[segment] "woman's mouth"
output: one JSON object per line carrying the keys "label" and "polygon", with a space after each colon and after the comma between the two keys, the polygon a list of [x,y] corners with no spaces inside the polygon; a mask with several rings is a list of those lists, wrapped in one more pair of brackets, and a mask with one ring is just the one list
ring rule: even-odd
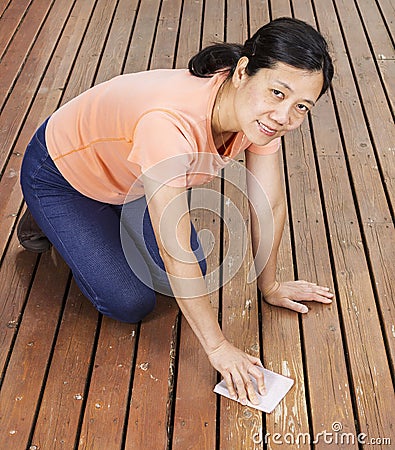
{"label": "woman's mouth", "polygon": [[277,130],[273,129],[272,129],[258,120],[257,121],[258,127],[260,131],[266,135],[271,137],[275,135],[277,132]]}

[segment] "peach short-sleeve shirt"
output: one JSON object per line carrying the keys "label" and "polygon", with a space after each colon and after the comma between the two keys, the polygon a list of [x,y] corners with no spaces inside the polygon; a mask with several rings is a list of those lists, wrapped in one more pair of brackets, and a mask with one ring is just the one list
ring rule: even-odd
{"label": "peach short-sleeve shirt", "polygon": [[210,78],[197,78],[184,69],[171,70],[155,70],[122,75],[95,86],[64,105],[50,117],[46,130],[46,141],[49,154],[64,177],[73,187],[86,196],[106,203],[119,204],[144,196],[144,189],[139,177],[148,172],[159,181],[169,185],[191,187],[208,182],[232,159],[247,148],[255,153],[270,154],[278,150],[280,142],[277,138],[267,145],[261,147],[253,145],[240,132],[235,136],[224,155],[220,155],[215,146],[211,128],[211,120],[214,101],[219,88],[226,76],[219,73]]}

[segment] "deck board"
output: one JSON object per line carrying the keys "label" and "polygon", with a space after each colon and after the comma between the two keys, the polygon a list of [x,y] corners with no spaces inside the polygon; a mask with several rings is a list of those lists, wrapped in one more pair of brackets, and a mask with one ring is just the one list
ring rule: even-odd
{"label": "deck board", "polygon": [[[60,19],[60,23],[56,28],[56,23],[50,20],[46,22],[47,14],[51,11],[53,2],[46,0],[34,0],[29,7],[15,31],[14,37],[2,59],[2,76],[0,86],[0,96],[1,100],[0,107],[2,108],[4,101],[11,92],[20,72],[27,62],[33,48],[41,50],[41,45],[35,46],[36,41],[39,37],[43,38],[42,27],[51,26],[55,26],[54,30],[58,31],[62,30],[60,25],[63,21],[63,14],[57,12]],[[42,69],[33,64],[29,65],[30,70],[37,68],[38,72],[42,74]],[[56,40],[47,40],[47,45],[53,45]],[[48,58],[37,59],[46,63]],[[12,2],[10,8],[13,8],[13,4],[17,2]]]}
{"label": "deck board", "polygon": [[19,26],[25,14],[28,7],[32,0],[23,0],[19,2],[14,2],[10,4],[8,8],[6,8],[6,5],[0,4],[0,59],[6,50]]}
{"label": "deck board", "polygon": [[60,321],[52,358],[38,411],[37,421],[34,427],[34,434],[32,438],[26,435],[26,447],[21,445],[20,448],[29,448],[29,444],[41,448],[74,448],[74,444],[79,441],[79,429],[80,417],[83,413],[90,379],[90,370],[92,353],[94,349],[98,322],[98,314],[84,298],[74,283],[67,291],[67,297],[63,313]]}
{"label": "deck board", "polygon": [[[178,329],[177,325],[179,314],[178,309],[172,300],[166,299],[159,296],[158,305],[153,317],[143,322],[140,330],[138,350],[133,381],[133,387],[126,438],[126,448],[142,448],[146,446],[150,448],[166,448],[168,440],[169,428],[171,421],[171,415],[175,383],[174,379],[177,333]],[[147,398],[151,397],[152,401],[147,402]]]}
{"label": "deck board", "polygon": [[[249,450],[280,448],[391,448],[395,441],[393,408],[395,344],[394,279],[395,242],[393,224],[394,172],[394,83],[395,69],[394,36],[395,7],[392,0],[248,0],[98,0],[94,2],[83,0],[0,1],[0,223],[0,448],[58,449]],[[217,40],[241,41],[270,18],[293,15],[318,27],[328,39],[337,66],[332,88],[319,102],[303,127],[284,138],[282,152],[288,216],[279,254],[278,275],[281,280],[300,278],[331,286],[336,296],[331,307],[311,303],[309,315],[303,316],[262,303],[254,284],[245,283],[252,260],[248,228],[249,218],[245,194],[244,159],[242,155],[209,185],[191,191],[191,214],[197,230],[204,230],[202,241],[209,253],[207,282],[210,288],[226,278],[223,288],[209,294],[226,336],[240,347],[262,357],[266,367],[295,379],[294,387],[272,414],[264,414],[211,393],[218,377],[173,299],[158,295],[156,310],[140,324],[129,325],[101,317],[78,290],[67,268],[55,251],[38,256],[22,250],[15,235],[17,221],[24,209],[18,178],[23,152],[36,127],[59,106],[95,84],[122,73],[157,68],[183,67],[198,49]],[[358,432],[377,442],[358,446]],[[332,443],[324,439],[324,433],[332,433]],[[222,271],[214,270],[223,262]]]}
{"label": "deck board", "polygon": [[[318,429],[324,425],[329,428],[336,420],[342,422],[344,429],[354,432],[350,391],[347,384],[347,373],[342,346],[340,344],[342,339],[338,307],[336,302],[329,307],[320,305],[309,305],[310,313],[303,317],[303,337],[306,366],[309,376],[306,381],[311,405],[313,411],[312,420],[313,429]],[[284,152],[286,156],[287,168],[292,175],[289,186],[293,225],[298,278],[305,280],[314,279],[319,285],[334,286],[327,242],[321,238],[326,234],[321,203],[312,144],[307,123],[300,131],[287,138]],[[323,385],[314,381],[327,376],[328,382]],[[321,410],[322,398],[329,407]]]}

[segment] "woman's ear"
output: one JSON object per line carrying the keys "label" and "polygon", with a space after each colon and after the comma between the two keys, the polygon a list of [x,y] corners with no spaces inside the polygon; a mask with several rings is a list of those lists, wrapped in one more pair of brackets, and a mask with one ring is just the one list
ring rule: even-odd
{"label": "woman's ear", "polygon": [[244,56],[239,59],[235,70],[233,74],[232,79],[233,83],[236,88],[248,77],[246,70],[247,64],[248,66],[249,61],[248,57]]}

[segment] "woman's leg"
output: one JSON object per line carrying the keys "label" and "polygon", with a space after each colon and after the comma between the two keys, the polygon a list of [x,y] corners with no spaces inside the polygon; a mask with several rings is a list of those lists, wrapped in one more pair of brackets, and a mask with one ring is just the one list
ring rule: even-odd
{"label": "woman's leg", "polygon": [[[41,127],[33,138],[26,151],[21,172],[21,182],[26,202],[38,225],[56,248],[69,266],[78,285],[82,291],[100,312],[112,318],[127,322],[137,322],[147,315],[155,306],[155,292],[134,275],[125,259],[120,239],[119,226],[120,214],[116,207],[98,202],[82,195],[71,186],[60,174],[47,152],[44,137],[44,127]],[[130,241],[128,245],[146,279],[149,279],[149,270],[137,247]]]}
{"label": "woman's leg", "polygon": [[[128,220],[128,233],[122,233],[122,242],[120,235],[120,223],[121,207],[101,203],[83,196],[64,179],[49,156],[45,146],[45,124],[38,131],[27,148],[21,171],[21,182],[26,202],[39,226],[62,256],[71,269],[74,277],[81,290],[91,301],[100,312],[115,319],[128,322],[138,322],[152,310],[155,304],[155,290],[171,296],[171,292],[156,242],[144,199],[140,199],[127,205],[126,210],[130,213],[123,216],[134,220]],[[191,243],[204,274],[206,269],[205,261],[194,228],[192,227]]]}

